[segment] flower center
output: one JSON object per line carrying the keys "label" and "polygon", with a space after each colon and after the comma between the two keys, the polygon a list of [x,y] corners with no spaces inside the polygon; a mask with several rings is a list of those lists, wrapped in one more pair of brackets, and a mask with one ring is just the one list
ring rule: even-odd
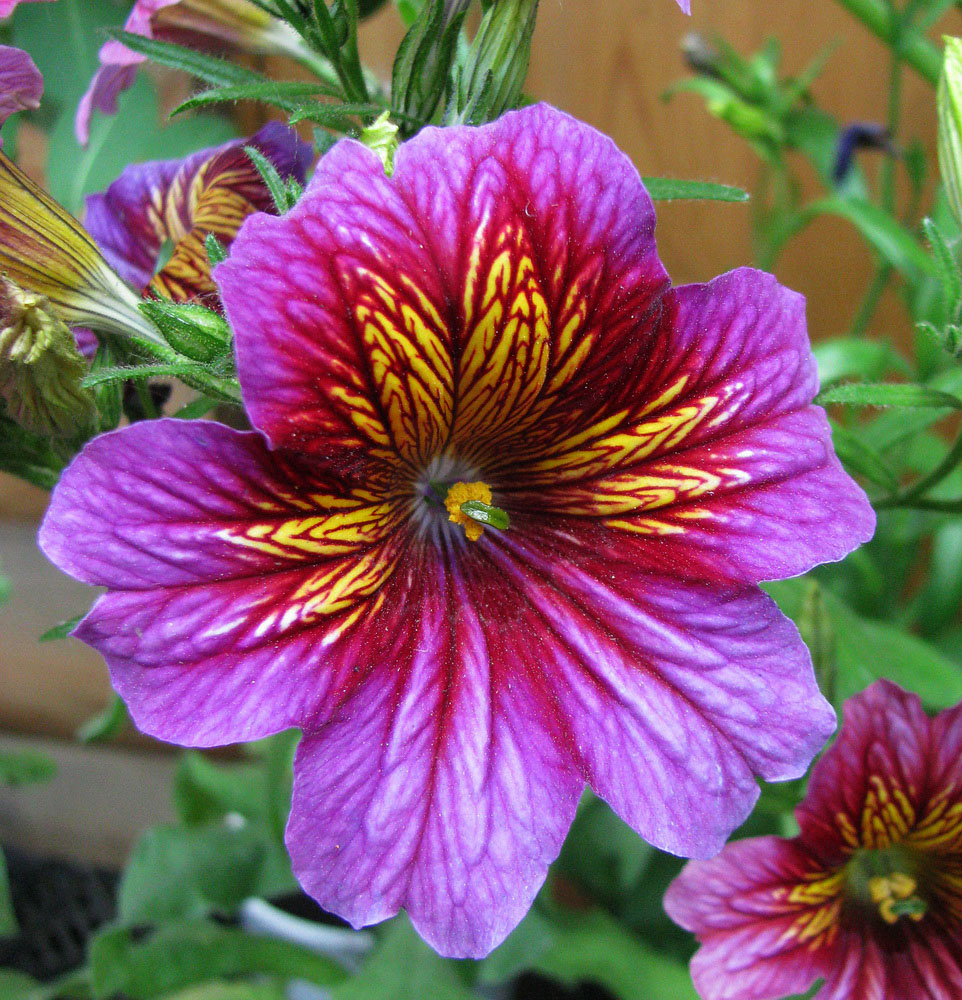
{"label": "flower center", "polygon": [[896,845],[882,850],[867,850],[857,853],[850,862],[847,873],[847,881],[850,897],[862,904],[876,909],[886,924],[895,925],[903,916],[918,922],[924,917],[928,909],[928,904],[919,892],[919,880],[920,860],[916,853]]}
{"label": "flower center", "polygon": [[492,505],[492,493],[490,487],[484,482],[479,481],[469,483],[457,482],[448,489],[444,502],[450,521],[463,527],[468,540],[475,541],[480,539],[485,526],[504,528],[508,527],[508,519],[504,511]]}

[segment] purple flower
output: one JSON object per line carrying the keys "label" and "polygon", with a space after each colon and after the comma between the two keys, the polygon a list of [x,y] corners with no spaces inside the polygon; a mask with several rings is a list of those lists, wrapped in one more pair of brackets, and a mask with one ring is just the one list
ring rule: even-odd
{"label": "purple flower", "polygon": [[[87,197],[85,225],[112,266],[136,288],[178,301],[216,299],[216,289],[211,279],[205,237],[212,232],[228,248],[242,223],[252,212],[276,212],[269,190],[243,147],[250,145],[259,150],[274,166],[283,179],[293,178],[303,184],[313,153],[311,146],[299,139],[294,131],[275,122],[265,125],[254,137],[199,151],[183,160],[154,161],[129,166],[105,192]],[[158,273],[158,265],[164,245],[172,246],[170,257]]]}
{"label": "purple flower", "polygon": [[43,78],[30,56],[26,52],[14,47],[0,45],[0,127],[13,114],[22,110],[35,109],[39,106],[43,91]]}
{"label": "purple flower", "polygon": [[[233,47],[253,52],[286,52],[292,55],[300,51],[300,40],[293,30],[248,0],[136,0],[124,26],[125,31],[147,37],[189,45],[207,51]],[[78,107],[75,125],[78,141],[84,145],[88,142],[91,118],[94,108],[108,115],[116,114],[118,95],[133,85],[138,67],[147,58],[116,40],[108,40],[99,52],[100,66]]]}
{"label": "purple flower", "polygon": [[714,860],[691,862],[669,889],[664,905],[672,919],[697,934],[702,947],[691,964],[695,984],[704,1000],[777,1000],[785,995],[806,993],[818,978],[825,981],[817,1000],[955,1000],[962,995],[962,705],[928,718],[918,697],[882,680],[845,704],[845,719],[839,738],[814,768],[808,793],[796,813],[802,834],[791,840],[769,836],[730,843]]}
{"label": "purple flower", "polygon": [[20,3],[25,2],[53,2],[53,0],[0,0],[0,19],[6,18],[12,15]]}
{"label": "purple flower", "polygon": [[835,726],[798,633],[755,584],[840,558],[872,534],[873,511],[833,454],[805,329],[802,299],[759,271],[739,270],[703,285],[672,289],[655,251],[653,206],[633,166],[608,138],[542,104],[479,128],[426,129],[398,150],[390,179],[373,152],[347,139],[325,156],[299,205],[282,217],[251,216],[215,274],[236,336],[238,369],[253,433],[204,422],[139,423],[88,444],[59,484],[40,535],[43,549],[66,572],[107,589],[75,633],[105,654],[115,684],[142,730],[175,742],[207,747],[302,727],[287,840],[298,878],[322,905],[360,927],[406,908],[420,933],[444,955],[480,956],[497,945],[525,913],[558,851],[586,782],[647,840],[669,851],[705,858],[718,851],[758,798],[757,775],[774,780],[799,776]]}

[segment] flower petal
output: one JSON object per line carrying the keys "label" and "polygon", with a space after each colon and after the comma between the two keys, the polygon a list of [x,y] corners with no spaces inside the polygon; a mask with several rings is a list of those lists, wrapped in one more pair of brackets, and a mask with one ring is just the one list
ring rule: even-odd
{"label": "flower petal", "polygon": [[692,575],[749,582],[793,576],[822,562],[839,559],[872,535],[875,517],[864,493],[846,474],[832,451],[830,431],[823,412],[810,404],[817,389],[815,368],[805,330],[803,299],[765,274],[742,268],[705,285],[672,290],[635,412],[627,411],[620,423],[603,422],[599,434],[560,440],[522,479],[518,502],[562,513],[602,517],[609,526],[642,538],[636,548],[640,558],[656,556],[665,565],[682,563]]}
{"label": "flower petal", "polygon": [[250,144],[266,155],[283,178],[292,177],[303,183],[312,151],[293,131],[277,123],[269,123],[249,140],[237,140],[195,153],[186,159],[148,162],[129,166],[105,192],[87,197],[85,224],[113,267],[137,288],[146,289],[154,277],[164,242],[174,244],[173,256],[159,277],[158,293],[179,301],[214,292],[203,240],[212,231],[228,248],[243,220],[254,211],[274,212],[274,204],[264,183],[243,148]]}
{"label": "flower petal", "polygon": [[[410,576],[405,599],[419,614],[403,614],[401,592],[387,598],[381,654],[357,649],[360,663],[380,657],[358,689],[344,699],[327,724],[303,738],[295,763],[295,787],[287,841],[298,880],[323,906],[359,926],[379,921],[405,907],[420,934],[443,955],[480,958],[498,944],[526,913],[571,822],[584,783],[553,731],[551,702],[546,700],[538,675],[500,657],[486,624],[485,608],[498,596],[490,585],[465,580],[432,553]],[[401,635],[390,649],[384,645],[391,635]]]}
{"label": "flower petal", "polygon": [[330,471],[292,467],[289,460],[267,451],[259,435],[239,432],[209,422],[165,420],[135,425],[94,439],[72,464],[57,487],[40,534],[40,545],[52,562],[81,580],[110,587],[74,633],[105,655],[115,685],[141,729],[170,741],[207,745],[251,739],[303,722],[314,714],[336,676],[323,673],[326,648],[359,620],[396,565],[396,505],[367,491],[358,492]]}
{"label": "flower petal", "polygon": [[504,599],[524,623],[511,653],[532,670],[541,668],[569,728],[571,748],[579,756],[591,787],[646,839],[663,850],[702,858],[717,853],[733,829],[746,818],[759,794],[755,776],[777,781],[800,776],[835,727],[834,713],[817,689],[807,650],[792,625],[756,587],[709,585],[645,571],[620,554],[611,532],[577,523],[549,532],[513,520],[513,529],[496,542],[482,541],[497,567],[496,575],[517,590]]}
{"label": "flower petal", "polygon": [[654,212],[635,169],[605,136],[546,106],[535,105],[480,128],[426,129],[399,149],[391,179],[374,153],[346,140],[324,157],[308,190],[294,210],[278,220],[254,217],[243,227],[229,259],[215,273],[237,337],[240,376],[251,418],[275,445],[320,451],[332,447],[394,447],[405,459],[422,455],[451,430],[460,449],[479,462],[488,451],[502,455],[515,437],[526,447],[552,439],[570,416],[615,406],[629,394],[653,334],[666,277],[654,251]]}
{"label": "flower petal", "polygon": [[804,840],[816,851],[822,851],[828,863],[840,861],[857,848],[883,848],[906,839],[922,818],[931,786],[928,778],[931,724],[918,697],[882,679],[844,704],[844,722],[838,739],[813,768],[807,796],[796,812]]}
{"label": "flower petal", "polygon": [[[43,91],[43,78],[29,54],[15,47],[0,45],[0,127],[13,114],[22,110],[35,109],[39,106]],[[0,8],[0,17],[4,15]]]}
{"label": "flower petal", "polygon": [[[839,881],[819,872],[819,866],[798,843],[770,836],[732,842],[714,859],[690,862],[668,889],[663,905],[671,919],[697,936],[701,946],[690,966],[694,981],[702,1000],[777,1000],[789,994],[803,994],[832,968],[839,950]],[[853,992],[845,997],[862,996]]]}

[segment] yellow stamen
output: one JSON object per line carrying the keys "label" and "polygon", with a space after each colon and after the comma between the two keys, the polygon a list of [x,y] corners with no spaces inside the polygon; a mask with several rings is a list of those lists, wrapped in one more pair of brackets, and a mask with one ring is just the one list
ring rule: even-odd
{"label": "yellow stamen", "polygon": [[492,501],[492,493],[490,487],[482,482],[467,483],[457,482],[450,487],[444,502],[449,515],[449,520],[464,527],[467,538],[471,541],[478,541],[483,533],[484,526],[461,511],[461,505],[468,501],[478,501],[490,505]]}
{"label": "yellow stamen", "polygon": [[[868,881],[868,888],[873,902],[878,906],[880,914],[886,923],[894,925],[903,914],[916,921],[921,920],[925,912],[925,903],[916,895],[918,886],[914,878],[901,872],[895,872],[889,875],[873,877]],[[906,906],[905,903],[913,904],[918,903],[917,907]]]}

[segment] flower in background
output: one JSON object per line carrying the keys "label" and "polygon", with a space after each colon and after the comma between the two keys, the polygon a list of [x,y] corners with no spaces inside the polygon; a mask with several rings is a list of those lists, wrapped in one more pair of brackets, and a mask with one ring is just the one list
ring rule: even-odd
{"label": "flower in background", "polygon": [[14,47],[0,45],[0,127],[14,113],[39,107],[43,91],[43,78],[32,59],[26,52]]}
{"label": "flower in background", "polygon": [[733,842],[712,860],[691,862],[669,889],[664,904],[673,920],[697,935],[702,946],[691,964],[695,984],[704,1000],[769,1000],[806,992],[818,978],[825,981],[817,1000],[955,1000],[962,995],[962,705],[928,718],[918,697],[882,680],[846,703],[841,736],[814,768],[808,793],[796,813],[802,833],[795,839],[764,837]]}
{"label": "flower in background", "polygon": [[0,273],[24,290],[44,296],[54,308],[58,316],[69,325],[86,326],[161,343],[159,333],[140,312],[137,297],[110,267],[84,228],[65,210],[36,185],[5,156],[0,152]]}
{"label": "flower in background", "polygon": [[87,197],[85,225],[112,266],[135,287],[180,302],[198,300],[213,305],[218,294],[211,278],[205,239],[211,232],[228,248],[244,219],[253,212],[276,212],[274,203],[264,181],[243,147],[250,145],[262,152],[284,179],[293,178],[303,184],[313,153],[311,145],[301,141],[293,130],[278,123],[268,123],[251,140],[238,140],[196,153],[183,160],[156,161],[128,166],[106,192]]}
{"label": "flower in background", "polygon": [[239,378],[254,433],[199,421],[155,420],[103,436],[85,447],[56,490],[39,539],[46,554],[68,574],[108,589],[74,633],[101,651],[139,727],[163,739],[202,747],[255,739],[291,726],[302,727],[287,840],[298,878],[322,905],[360,927],[406,909],[422,935],[445,955],[482,956],[502,940],[525,913],[558,851],[586,782],[646,839],[669,852],[710,857],[748,814],[759,793],[755,775],[774,780],[800,776],[836,724],[797,632],[755,584],[840,558],[873,533],[872,509],[834,457],[805,329],[803,300],[760,271],[738,270],[705,285],[671,289],[654,247],[654,210],[635,169],[608,138],[542,104],[481,127],[427,128],[397,150],[391,178],[373,151],[345,139],[324,157],[299,204],[283,216],[251,215],[215,275],[236,339]]}
{"label": "flower in background", "polygon": [[0,0],[0,19],[6,18],[12,15],[20,3],[25,2],[53,2],[53,0]]}
{"label": "flower in background", "polygon": [[[256,53],[285,53],[296,57],[304,53],[300,38],[288,25],[247,0],[136,0],[123,30],[147,37],[184,44],[207,51],[233,48]],[[87,145],[93,109],[112,115],[117,112],[117,100],[120,93],[132,86],[139,66],[147,57],[133,51],[117,40],[108,40],[99,52],[100,66],[79,105],[76,120],[76,135],[81,144]]]}

